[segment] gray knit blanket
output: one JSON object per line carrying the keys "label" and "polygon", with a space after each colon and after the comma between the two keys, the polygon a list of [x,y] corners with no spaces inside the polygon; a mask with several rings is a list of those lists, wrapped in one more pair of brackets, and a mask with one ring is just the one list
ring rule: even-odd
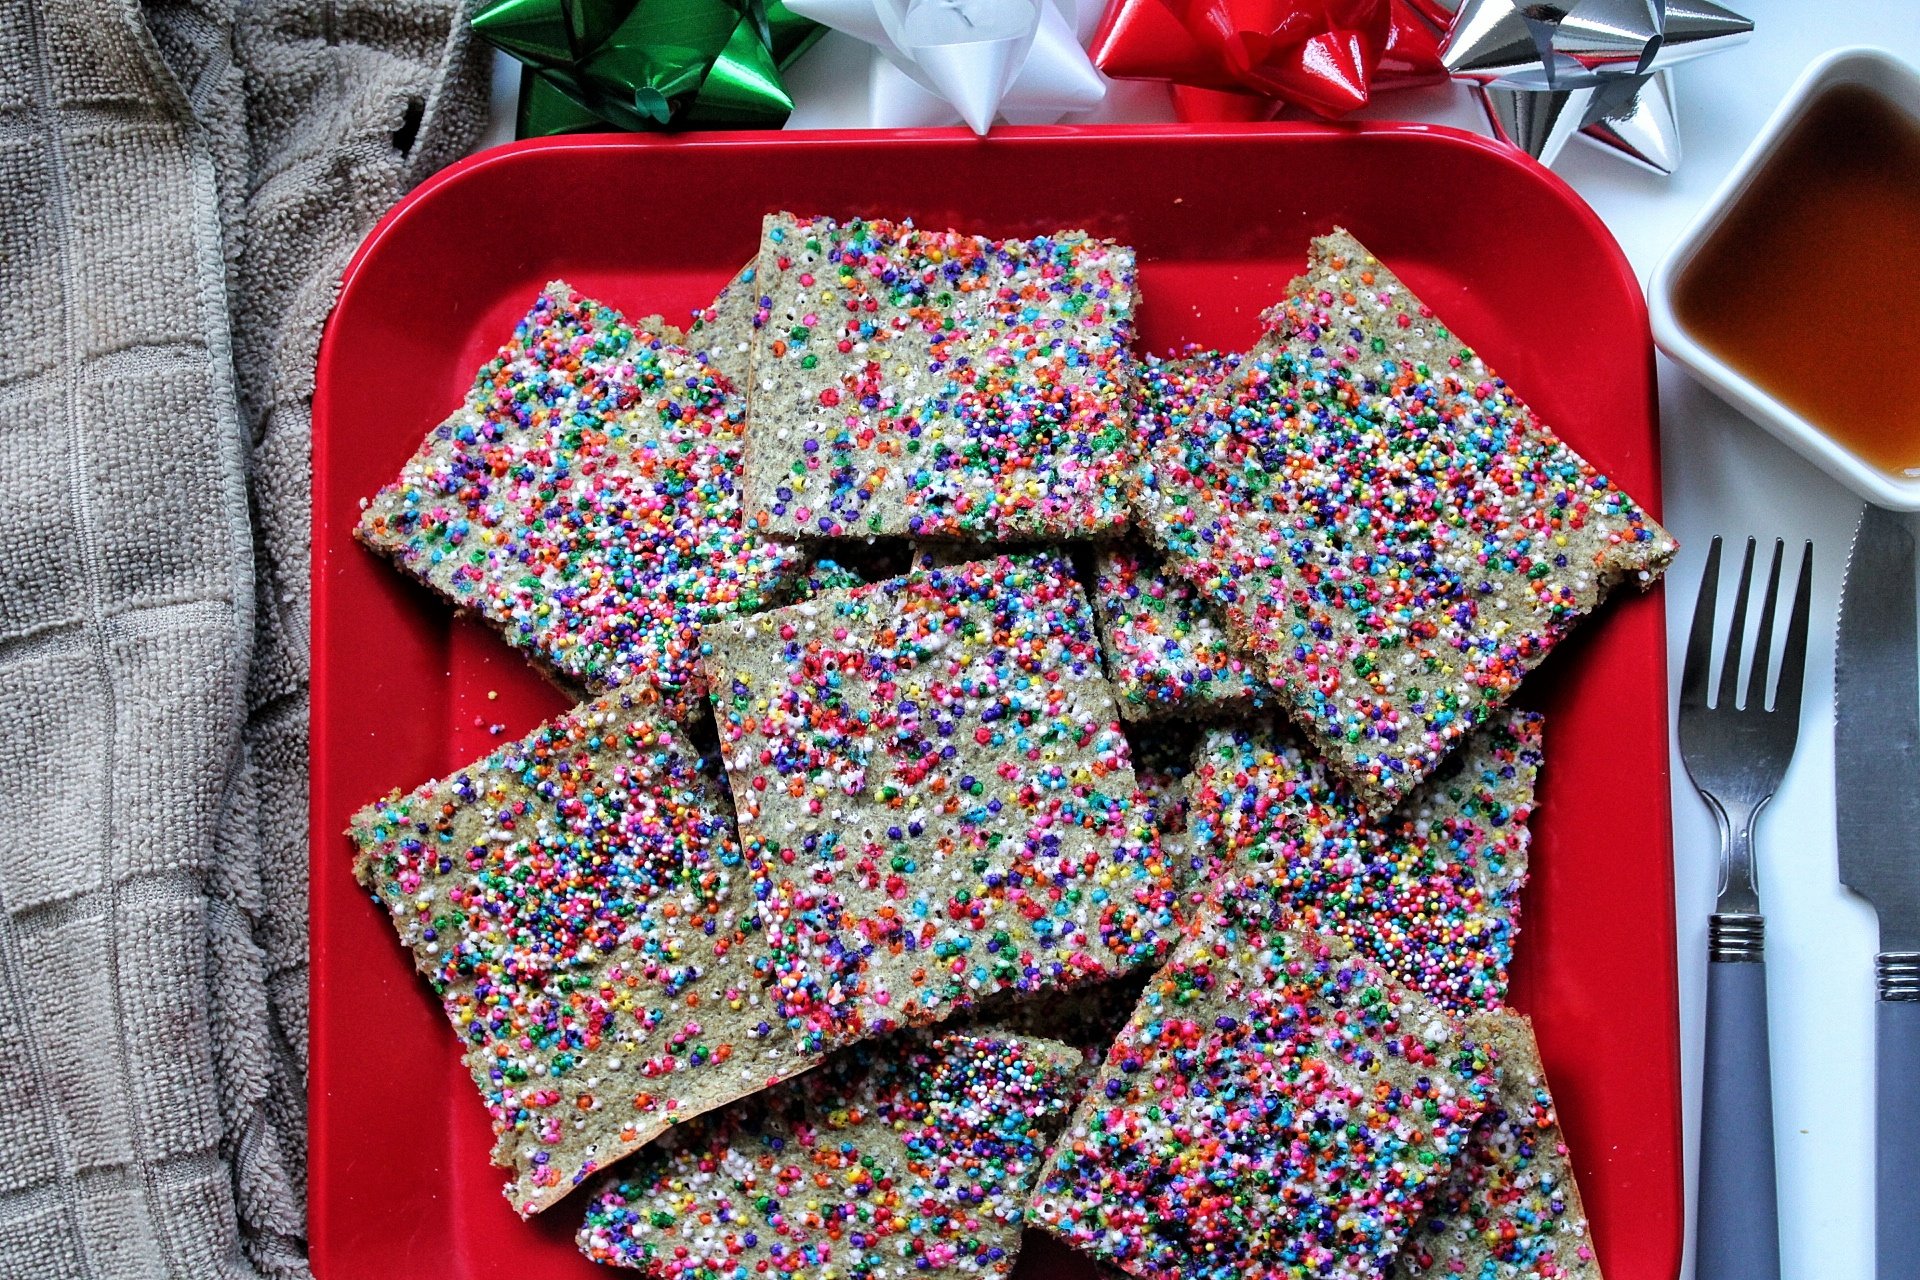
{"label": "gray knit blanket", "polygon": [[470,41],[459,0],[0,0],[0,1141],[0,1277],[232,1277],[305,1275],[306,769],[310,403],[319,335],[342,267],[377,217],[412,185],[471,146],[484,120],[485,62]]}

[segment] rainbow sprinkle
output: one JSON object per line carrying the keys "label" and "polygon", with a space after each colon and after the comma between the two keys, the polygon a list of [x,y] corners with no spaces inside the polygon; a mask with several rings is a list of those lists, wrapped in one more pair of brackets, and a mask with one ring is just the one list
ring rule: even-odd
{"label": "rainbow sprinkle", "polygon": [[1390,1262],[1426,1200],[1440,1189],[1495,1087],[1489,1055],[1433,1004],[1393,984],[1338,940],[1282,931],[1264,906],[1230,898],[1200,918],[1169,964],[1155,976],[1097,1080],[1050,1156],[1029,1208],[1029,1219],[1075,1248],[1142,1280],[1321,1280],[1324,1276],[1371,1280]]}
{"label": "rainbow sprinkle", "polygon": [[594,1261],[644,1270],[656,1280],[753,1280],[788,1277],[828,1280],[873,1280],[914,1275],[1006,1276],[1019,1252],[1025,1200],[1049,1142],[1071,1110],[1066,1091],[1078,1054],[1049,1041],[982,1032],[928,1037],[911,1032],[895,1041],[858,1045],[797,1080],[675,1133],[608,1179],[593,1197],[577,1240]]}
{"label": "rainbow sprinkle", "polygon": [[454,601],[488,619],[507,639],[567,679],[594,691],[632,685],[682,714],[698,694],[699,629],[721,618],[761,607],[804,563],[802,552],[750,532],[742,525],[738,489],[743,405],[705,363],[653,333],[633,328],[619,313],[556,282],[548,286],[498,355],[481,369],[464,406],[429,435],[398,477],[366,505],[356,532],[361,540]]}
{"label": "rainbow sprinkle", "polygon": [[518,1212],[529,1215],[552,1205],[587,1176],[686,1118],[805,1069],[818,1059],[794,1051],[765,1017],[752,920],[753,903],[723,793],[681,734],[641,695],[622,690],[570,711],[465,770],[360,810],[348,831],[360,850],[354,873],[386,911],[465,1047],[464,1059],[494,1121],[496,1163],[514,1171],[506,1192]]}
{"label": "rainbow sprinkle", "polygon": [[[1530,669],[1620,581],[1651,582],[1674,553],[1675,542],[1641,508],[1557,438],[1472,352],[1455,344],[1430,311],[1349,236],[1318,238],[1307,289],[1275,309],[1265,350],[1244,359],[1148,364],[1143,373],[1147,468],[1133,497],[1142,524],[1173,570],[1193,584],[1283,691],[1287,711],[1370,806],[1384,809],[1412,790],[1461,739],[1507,699]],[[1410,357],[1447,349],[1446,360]]]}
{"label": "rainbow sprinkle", "polygon": [[1133,251],[1075,230],[1024,240],[995,240],[883,221],[804,219],[780,213],[766,218],[755,282],[761,290],[760,323],[754,340],[745,492],[758,529],[787,535],[957,537],[986,541],[1087,535],[1117,529],[1128,520],[1124,486],[1133,462],[1125,402],[1134,289]]}
{"label": "rainbow sprinkle", "polygon": [[1223,728],[1208,732],[1188,782],[1190,840],[1199,856],[1215,864],[1210,880],[1226,875],[1257,878],[1274,894],[1293,927],[1347,938],[1397,981],[1458,1012],[1503,1004],[1527,867],[1528,825],[1541,758],[1541,716],[1507,709],[1478,731],[1390,816],[1369,819],[1344,783],[1272,726]]}
{"label": "rainbow sprinkle", "polygon": [[1173,931],[1177,881],[1160,858],[1099,663],[1086,598],[1062,564],[1044,557],[1003,558],[920,572],[731,622],[709,632],[711,696],[767,947],[775,1005],[809,1050],[825,1050],[901,1025],[936,1021],[994,991],[1039,989],[1112,976],[1165,956]]}

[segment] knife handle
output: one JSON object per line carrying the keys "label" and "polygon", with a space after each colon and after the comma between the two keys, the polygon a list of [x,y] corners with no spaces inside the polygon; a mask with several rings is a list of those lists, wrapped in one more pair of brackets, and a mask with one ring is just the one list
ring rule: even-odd
{"label": "knife handle", "polygon": [[[1729,960],[1715,954],[1709,962],[1696,1269],[1699,1280],[1779,1280],[1780,1268],[1765,974],[1756,936],[1745,960]],[[1759,917],[1715,916],[1713,934],[1748,928],[1758,935]]]}
{"label": "knife handle", "polygon": [[1883,953],[1878,960],[1880,999],[1877,1006],[1876,1145],[1876,1248],[1878,1280],[1920,1280],[1920,1138],[1920,953]]}

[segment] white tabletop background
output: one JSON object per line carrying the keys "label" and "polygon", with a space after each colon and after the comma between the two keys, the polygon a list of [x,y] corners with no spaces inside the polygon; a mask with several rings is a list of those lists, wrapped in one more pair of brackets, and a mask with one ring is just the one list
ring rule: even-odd
{"label": "white tabletop background", "polygon": [[[1799,748],[1783,786],[1761,821],[1758,853],[1765,911],[1783,1266],[1786,1280],[1872,1280],[1873,916],[1838,885],[1832,815],[1833,623],[1859,499],[1729,409],[1662,356],[1659,371],[1664,457],[1664,516],[1684,548],[1667,581],[1670,685],[1674,690],[1706,545],[1713,535],[1788,539],[1791,558],[1804,538],[1816,544],[1814,620]],[[1654,176],[1575,141],[1554,167],[1601,215],[1644,281],[1726,177],[1801,70],[1823,51],[1850,44],[1878,44],[1920,65],[1920,0],[1731,0],[1758,25],[1749,43],[1675,71],[1684,162],[1672,178]],[[1676,753],[1672,770],[1690,1231],[1686,1276],[1692,1276],[1691,1235],[1705,971],[1705,922],[1713,904],[1717,849],[1712,819],[1687,782]],[[797,104],[790,128],[860,127],[866,123],[864,47],[831,33],[785,77]],[[1483,119],[1462,88],[1442,86],[1384,94],[1364,115],[1384,119],[1415,119],[1483,130]],[[1120,83],[1090,120],[1152,121],[1172,119],[1164,88]],[[519,65],[500,55],[496,61],[490,143],[510,139]]]}

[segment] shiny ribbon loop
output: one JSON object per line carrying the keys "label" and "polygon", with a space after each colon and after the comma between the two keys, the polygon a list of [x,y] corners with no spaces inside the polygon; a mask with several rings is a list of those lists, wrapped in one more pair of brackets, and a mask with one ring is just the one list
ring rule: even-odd
{"label": "shiny ribbon loop", "polygon": [[985,134],[997,118],[1030,124],[1093,107],[1103,99],[1106,87],[1080,45],[1074,26],[1075,0],[791,0],[794,10],[871,46],[870,121],[876,128],[964,122],[977,133]]}
{"label": "shiny ribbon loop", "polygon": [[518,129],[520,137],[602,129],[655,130],[668,127],[779,127],[793,109],[780,73],[822,33],[817,25],[791,12],[782,0],[493,0],[472,17],[475,33],[526,64]]}
{"label": "shiny ribbon loop", "polygon": [[1228,76],[1238,85],[1266,97],[1284,98],[1327,115],[1339,115],[1365,104],[1369,93],[1368,76],[1386,42],[1389,25],[1388,5],[1367,0],[1348,0],[1344,3],[1299,4],[1278,0],[1169,0],[1177,15],[1200,43],[1217,47]]}
{"label": "shiny ribbon loop", "polygon": [[1461,0],[1440,53],[1448,73],[1473,85],[1496,136],[1550,165],[1571,138],[1582,137],[1659,174],[1670,174],[1680,161],[1680,139],[1670,77],[1676,65],[1735,46],[1751,36],[1753,21],[1713,0],[1579,0],[1544,6],[1525,0]]}
{"label": "shiny ribbon loop", "polygon": [[1176,84],[1175,103],[1183,118],[1248,118],[1293,105],[1335,118],[1366,104],[1376,89],[1442,79],[1437,33],[1406,0],[1114,0],[1093,40],[1093,60],[1114,78],[1166,80]]}

